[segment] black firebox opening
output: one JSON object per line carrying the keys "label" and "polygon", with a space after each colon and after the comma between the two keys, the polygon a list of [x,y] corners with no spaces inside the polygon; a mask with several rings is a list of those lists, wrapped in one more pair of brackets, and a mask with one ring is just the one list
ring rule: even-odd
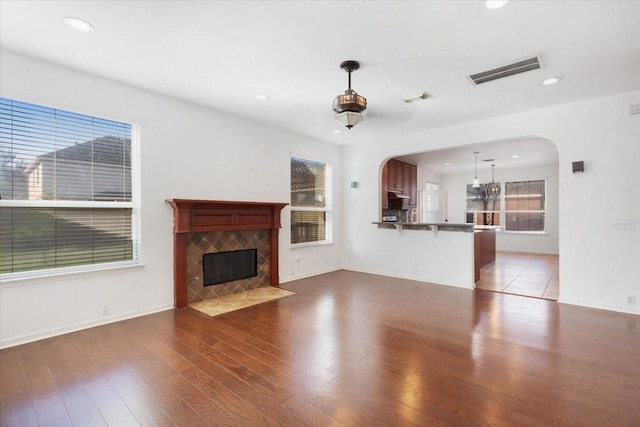
{"label": "black firebox opening", "polygon": [[203,254],[203,285],[207,286],[225,283],[246,278],[257,277],[257,249],[248,249],[246,250],[241,250],[211,253],[207,253]]}

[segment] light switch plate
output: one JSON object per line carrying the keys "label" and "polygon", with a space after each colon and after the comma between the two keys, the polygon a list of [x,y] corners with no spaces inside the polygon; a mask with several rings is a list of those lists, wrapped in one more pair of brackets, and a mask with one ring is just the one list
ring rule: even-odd
{"label": "light switch plate", "polygon": [[635,228],[635,224],[634,220],[612,220],[611,223],[611,228],[613,229],[632,230]]}

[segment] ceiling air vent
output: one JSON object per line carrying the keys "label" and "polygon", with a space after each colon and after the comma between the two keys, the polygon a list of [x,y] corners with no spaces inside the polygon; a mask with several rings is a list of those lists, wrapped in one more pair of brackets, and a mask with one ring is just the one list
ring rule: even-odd
{"label": "ceiling air vent", "polygon": [[474,85],[478,85],[506,77],[542,68],[543,67],[542,54],[539,54],[534,56],[522,59],[506,65],[489,70],[477,73],[467,76]]}

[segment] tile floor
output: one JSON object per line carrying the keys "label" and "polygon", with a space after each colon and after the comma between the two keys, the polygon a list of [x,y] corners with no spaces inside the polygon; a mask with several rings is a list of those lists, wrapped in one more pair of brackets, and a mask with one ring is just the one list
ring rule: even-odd
{"label": "tile floor", "polygon": [[228,295],[199,302],[190,303],[189,306],[208,315],[213,316],[248,307],[254,305],[295,294],[295,292],[269,286],[267,287],[261,287],[251,290]]}
{"label": "tile floor", "polygon": [[511,294],[521,295],[552,300],[557,300],[559,295],[558,255],[505,252],[497,251],[496,256],[496,261],[481,268],[480,279],[476,284],[476,288]]}

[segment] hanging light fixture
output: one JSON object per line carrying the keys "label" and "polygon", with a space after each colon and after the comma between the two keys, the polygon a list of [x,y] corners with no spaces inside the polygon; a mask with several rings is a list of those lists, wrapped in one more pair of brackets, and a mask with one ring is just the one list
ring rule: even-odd
{"label": "hanging light fixture", "polygon": [[495,164],[492,164],[492,178],[491,182],[487,186],[487,194],[491,197],[495,197],[499,196],[501,190],[500,189],[500,184],[494,181],[494,172]]}
{"label": "hanging light fixture", "polygon": [[477,176],[477,160],[479,152],[475,151],[477,152],[474,152],[475,158],[475,175],[472,186],[474,188],[479,188],[480,186],[479,180]]}
{"label": "hanging light fixture", "polygon": [[359,95],[355,91],[351,89],[351,72],[359,69],[359,62],[352,60],[348,60],[341,63],[340,67],[348,73],[348,88],[343,95],[338,95],[333,102],[333,109],[336,113],[335,117],[341,124],[350,129],[363,120],[363,112],[367,106],[367,99]]}

